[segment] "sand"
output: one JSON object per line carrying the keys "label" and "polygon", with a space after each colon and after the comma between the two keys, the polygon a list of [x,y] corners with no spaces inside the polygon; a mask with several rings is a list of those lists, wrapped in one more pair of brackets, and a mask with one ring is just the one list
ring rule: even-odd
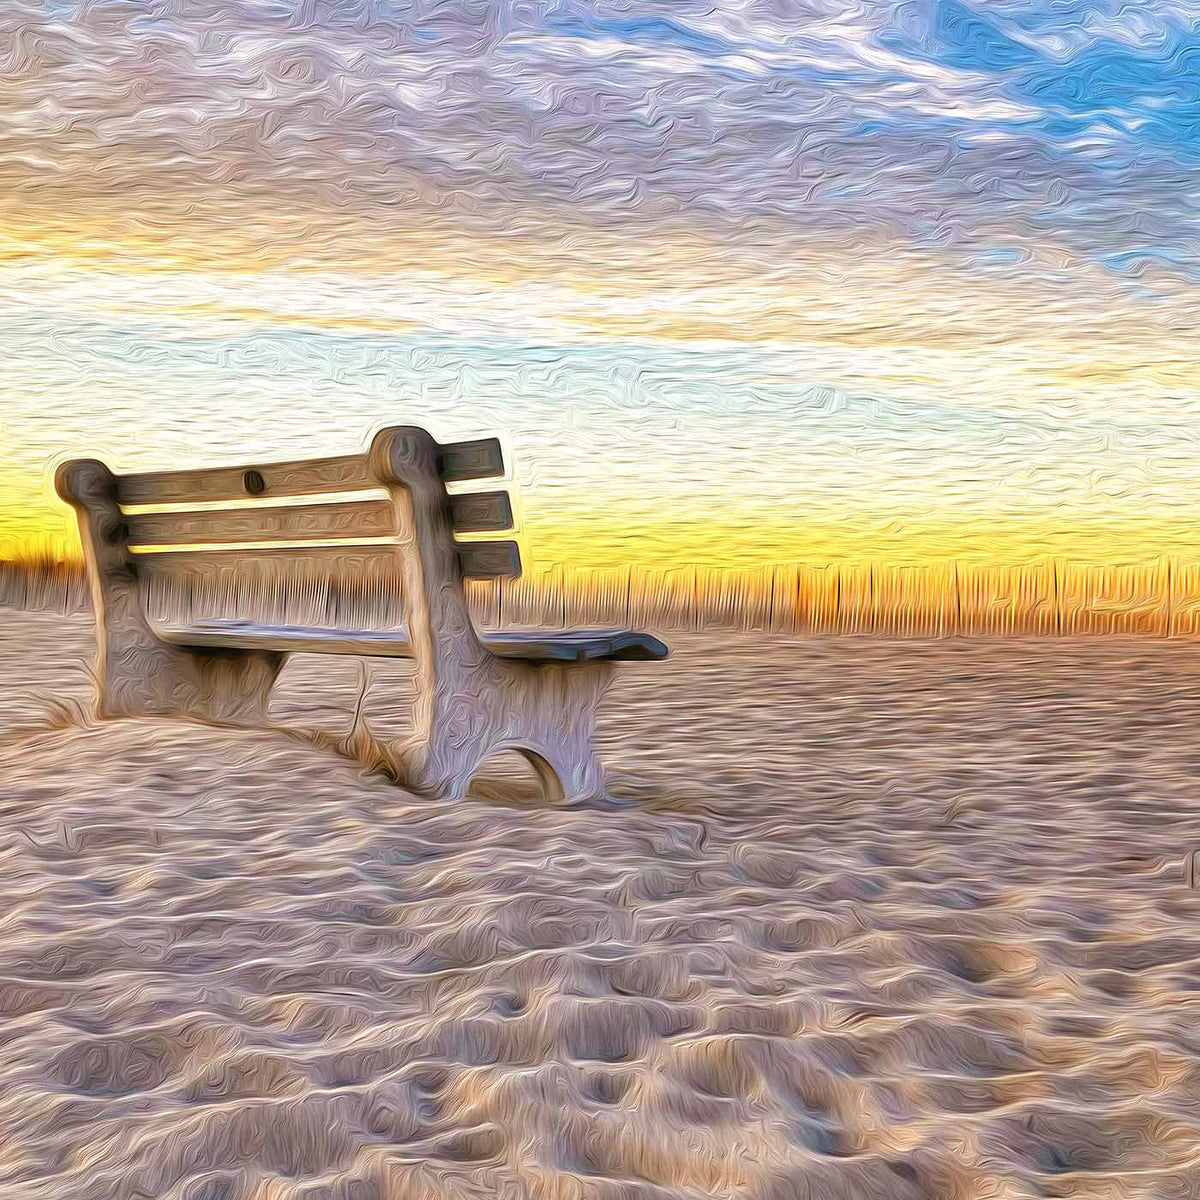
{"label": "sand", "polygon": [[[84,712],[91,630],[86,619],[3,612],[0,623],[0,1196],[293,1200],[449,1197],[969,1200],[978,1197],[1193,1197],[1200,1193],[1200,894],[1187,883],[1186,856],[1200,844],[1200,645],[1155,640],[906,642],[677,637],[671,662],[627,667],[605,710],[601,741],[624,807],[548,810],[498,775],[462,804],[423,802],[333,754],[305,730],[346,732],[359,684],[354,660],[297,659],[286,668],[272,709],[281,729],[237,733],[174,720],[89,724]],[[375,665],[364,711],[380,731],[403,726],[408,692],[403,665]]]}

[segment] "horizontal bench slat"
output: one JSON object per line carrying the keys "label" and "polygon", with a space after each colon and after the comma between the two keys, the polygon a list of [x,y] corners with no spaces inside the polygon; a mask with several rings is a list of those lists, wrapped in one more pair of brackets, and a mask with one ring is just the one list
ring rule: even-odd
{"label": "horizontal bench slat", "polygon": [[[149,572],[173,575],[183,572],[212,573],[263,561],[300,565],[308,562],[316,572],[336,568],[352,571],[399,571],[399,553],[397,544],[367,545],[352,545],[244,548],[238,547],[226,550],[139,552],[134,555],[136,562]],[[515,577],[521,572],[519,548],[514,541],[460,543],[457,548],[464,577],[477,579]]]}
{"label": "horizontal bench slat", "polygon": [[177,577],[182,574],[218,575],[224,571],[242,572],[262,565],[286,579],[293,573],[323,575],[335,572],[340,575],[395,574],[399,580],[400,563],[397,543],[364,545],[319,545],[294,547],[276,546],[249,549],[242,547],[220,550],[135,552],[132,557],[138,568],[152,576]]}
{"label": "horizontal bench slat", "polygon": [[498,657],[528,659],[540,661],[575,661],[593,659],[636,661],[661,660],[668,656],[668,647],[652,635],[625,630],[601,630],[570,632],[525,631],[480,633],[479,638],[488,649]]}
{"label": "horizontal bench slat", "polygon": [[[120,502],[126,506],[230,501],[249,497],[286,497],[377,488],[381,485],[372,475],[366,454],[204,469],[127,474],[120,477]],[[503,476],[504,468],[501,444],[495,437],[439,445],[437,462],[443,479],[450,483]]]}
{"label": "horizontal bench slat", "polygon": [[[389,657],[412,657],[412,646],[404,632],[356,631],[250,622],[212,620],[183,626],[161,628],[156,631],[163,640],[182,645]],[[667,647],[654,636],[623,630],[602,630],[573,632],[523,631],[482,633],[479,640],[494,654],[500,657],[544,661],[577,661],[583,659],[647,660],[667,657]]]}
{"label": "horizontal bench slat", "polygon": [[498,477],[504,474],[503,456],[500,441],[494,437],[439,445],[438,458],[439,471],[444,481],[453,482]]}
{"label": "horizontal bench slat", "polygon": [[213,622],[189,626],[161,628],[155,631],[161,639],[173,644],[200,647],[340,654],[373,657],[413,657],[413,647],[404,632],[346,631],[307,627],[263,625],[246,622]]}
{"label": "horizontal bench slat", "polygon": [[509,530],[513,525],[513,513],[509,495],[505,490],[482,493],[467,493],[450,497],[450,509],[453,526],[456,532],[489,532]]}
{"label": "horizontal bench slat", "polygon": [[489,541],[491,542],[459,543],[458,554],[464,577],[469,579],[514,578],[521,574],[521,564],[518,544],[511,541]]}
{"label": "horizontal bench slat", "polygon": [[291,541],[397,536],[397,527],[394,506],[388,501],[346,501],[289,506],[130,515],[126,518],[130,531],[129,540],[133,545],[154,546],[233,543],[278,540]]}
{"label": "horizontal bench slat", "polygon": [[213,502],[262,497],[285,497],[376,488],[382,486],[372,477],[365,455],[357,455],[235,467],[123,475],[119,482],[120,502],[125,505],[142,505]]}

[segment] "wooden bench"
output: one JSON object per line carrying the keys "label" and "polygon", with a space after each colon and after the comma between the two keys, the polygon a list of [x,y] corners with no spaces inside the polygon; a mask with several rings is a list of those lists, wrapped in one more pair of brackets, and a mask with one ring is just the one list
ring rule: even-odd
{"label": "wooden bench", "polygon": [[[289,652],[407,657],[415,660],[417,689],[413,734],[386,747],[396,776],[421,794],[461,797],[483,760],[502,750],[520,751],[534,766],[550,798],[587,799],[604,793],[604,775],[594,745],[595,712],[617,661],[663,659],[668,647],[650,635],[626,631],[479,633],[471,621],[463,580],[520,575],[519,549],[514,541],[458,541],[455,533],[511,530],[512,510],[507,491],[449,495],[445,483],[500,477],[505,469],[497,439],[440,445],[420,427],[381,430],[365,454],[245,467],[116,476],[99,460],[66,462],[55,475],[58,494],[76,509],[91,584],[98,639],[98,708],[101,715],[190,715],[228,724],[264,724],[271,688]],[[331,570],[380,567],[393,573],[402,589],[406,630],[347,629],[229,619],[227,615],[165,624],[150,613],[147,598],[156,579],[234,570],[252,561],[269,572],[298,555]],[[254,504],[282,497],[308,497],[296,505]],[[386,492],[386,499],[347,495],[366,491]],[[169,504],[189,511],[160,511]]]}

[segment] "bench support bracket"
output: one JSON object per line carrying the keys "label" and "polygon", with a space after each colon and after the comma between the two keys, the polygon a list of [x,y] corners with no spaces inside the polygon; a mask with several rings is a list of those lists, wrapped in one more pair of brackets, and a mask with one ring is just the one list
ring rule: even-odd
{"label": "bench support bracket", "polygon": [[534,765],[550,800],[584,801],[605,796],[605,774],[594,744],[596,710],[612,678],[614,664],[604,661],[581,663],[537,663],[493,659],[472,670],[442,675],[418,697],[415,734],[392,745],[390,756],[394,770],[407,787],[421,794],[459,800],[465,794],[474,775],[491,755],[510,750],[523,753]]}
{"label": "bench support bracket", "polygon": [[75,460],[61,468],[55,481],[60,495],[75,508],[88,567],[98,639],[96,668],[97,710],[102,718],[151,715],[196,717],[222,724],[263,725],[266,721],[270,691],[286,657],[280,652],[196,649],[171,645],[157,638],[147,619],[138,564],[128,549],[128,528],[119,507],[117,481],[107,467],[95,460]]}

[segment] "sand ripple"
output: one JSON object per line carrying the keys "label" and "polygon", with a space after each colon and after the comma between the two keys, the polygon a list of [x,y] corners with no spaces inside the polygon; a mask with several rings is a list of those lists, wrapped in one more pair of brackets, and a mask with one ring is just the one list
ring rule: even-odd
{"label": "sand ripple", "polygon": [[[1178,1198],[1200,1195],[1200,898],[1183,884],[1183,854],[1200,840],[1200,707],[1178,683],[1200,665],[1188,646],[1127,643],[1006,644],[690,643],[658,673],[629,674],[605,719],[605,748],[627,808],[562,812],[511,799],[426,804],[286,732],[225,732],[183,722],[46,723],[41,694],[78,695],[87,627],[46,617],[5,615],[0,661],[13,679],[0,701],[0,1171],[4,1197],[169,1197],[173,1200],[376,1200],[430,1196],[658,1200],[723,1196],[760,1200],[976,1200],[1042,1196]],[[276,704],[282,725],[331,727],[354,673],[293,663]],[[402,722],[403,676],[372,689],[375,723]]]}

